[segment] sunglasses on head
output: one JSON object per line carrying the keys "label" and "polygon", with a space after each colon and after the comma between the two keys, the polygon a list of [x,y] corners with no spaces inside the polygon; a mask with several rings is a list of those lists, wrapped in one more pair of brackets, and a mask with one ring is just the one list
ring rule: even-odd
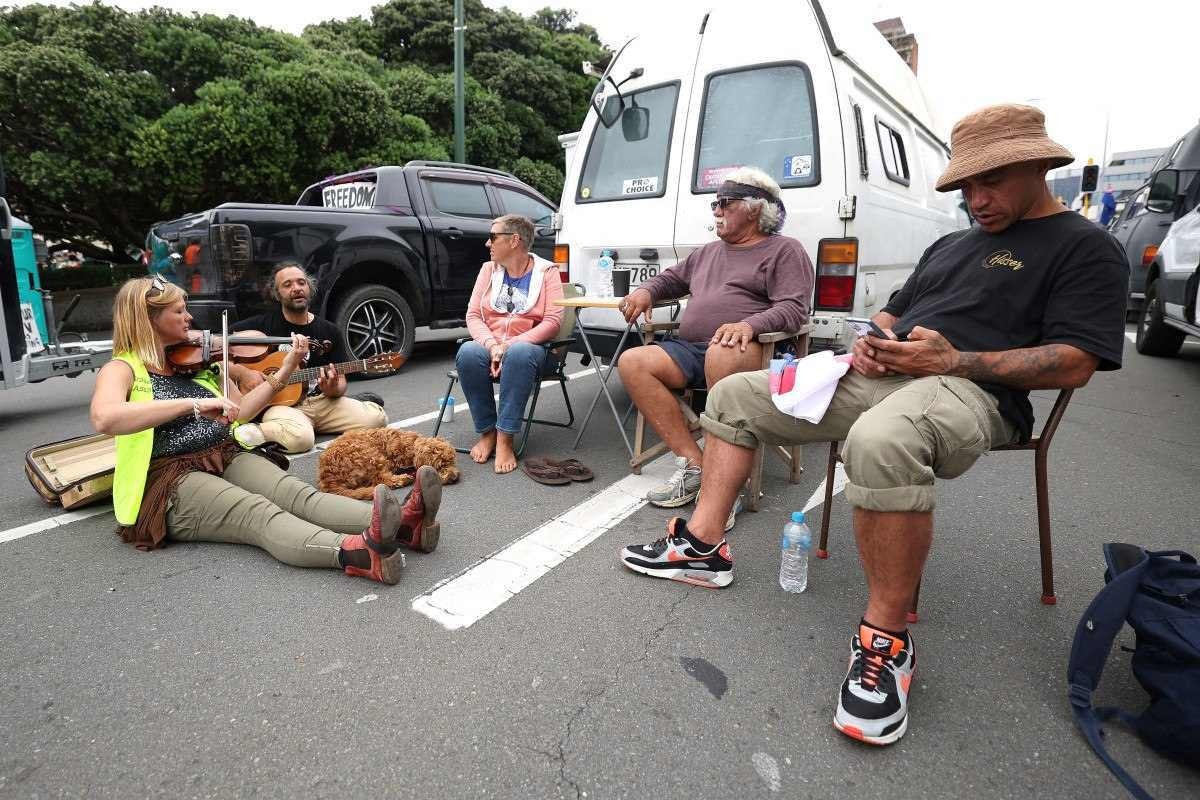
{"label": "sunglasses on head", "polygon": [[146,297],[148,298],[157,296],[161,294],[166,290],[167,284],[161,277],[156,275],[152,280],[151,286],[147,293]]}
{"label": "sunglasses on head", "polygon": [[490,232],[486,242],[491,242],[500,236],[513,235],[518,235],[514,232]]}
{"label": "sunglasses on head", "polygon": [[742,200],[743,198],[720,197],[710,203],[710,208],[714,211],[719,208],[725,210],[730,204]]}

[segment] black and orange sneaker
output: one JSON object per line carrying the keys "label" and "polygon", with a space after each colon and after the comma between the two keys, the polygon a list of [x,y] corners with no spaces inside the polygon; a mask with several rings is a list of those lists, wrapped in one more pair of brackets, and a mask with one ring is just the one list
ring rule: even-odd
{"label": "black and orange sneaker", "polygon": [[838,731],[868,744],[885,745],[893,743],[903,736],[907,728],[907,711],[909,690],[915,666],[915,651],[911,634],[906,632],[902,637],[874,628],[863,621],[852,641],[849,669],[841,688],[838,705],[833,722]]}
{"label": "black and orange sneaker", "polygon": [[396,584],[405,565],[404,555],[398,550],[397,533],[401,526],[402,513],[401,506],[387,486],[380,484],[374,490],[372,515],[369,527],[360,534],[344,537],[341,546],[342,550],[353,558],[359,554],[355,551],[365,551],[369,558],[370,567],[366,568],[347,564],[343,569],[347,575],[364,577],[391,585]]}
{"label": "black and orange sneaker", "polygon": [[413,486],[403,504],[397,538],[400,544],[414,550],[427,553],[435,550],[440,539],[440,524],[435,521],[440,505],[442,490],[442,484],[437,472],[432,466],[424,465],[417,469]]}
{"label": "black and orange sneaker", "polygon": [[724,588],[733,582],[733,563],[728,543],[724,540],[714,545],[708,545],[693,538],[688,531],[684,519],[676,517],[667,522],[667,536],[645,545],[629,545],[621,551],[621,560],[628,568],[646,575],[674,580],[709,588]]}

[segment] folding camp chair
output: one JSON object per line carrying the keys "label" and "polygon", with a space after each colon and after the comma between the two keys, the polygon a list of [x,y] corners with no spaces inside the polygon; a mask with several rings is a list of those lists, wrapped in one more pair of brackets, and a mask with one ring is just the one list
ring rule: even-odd
{"label": "folding camp chair", "polygon": [[[992,448],[990,452],[1015,451],[1034,451],[1036,505],[1038,514],[1039,546],[1042,586],[1041,602],[1050,606],[1057,602],[1054,587],[1048,478],[1048,454],[1051,443],[1073,393],[1073,389],[1061,389],[1040,434],[1023,443],[1004,445]],[[821,559],[829,557],[827,548],[835,469],[839,460],[838,441],[832,441],[829,448],[821,526],[820,542],[816,554]],[[917,610],[920,588],[919,582],[908,613],[908,620],[915,623],[918,619]]]}
{"label": "folding camp chair", "polygon": [[[784,447],[772,445],[756,450],[754,463],[747,487],[745,509],[757,512],[761,496],[762,475],[765,451],[769,450],[781,458],[788,467],[790,483],[798,483],[802,469],[801,446]],[[763,345],[760,369],[767,369],[778,343],[791,340],[797,357],[804,357],[808,352],[811,325],[806,325],[796,333],[772,332],[759,335],[756,340]],[[646,422],[639,408],[635,425],[634,454],[630,462],[632,472],[640,474],[642,466],[668,450],[664,442],[646,446]],[[701,434],[698,416],[693,409],[695,395],[705,390],[685,389],[673,394],[679,403],[690,432],[697,439]],[[678,327],[678,322],[646,323],[641,329],[644,344],[650,343],[657,332],[673,330]]]}
{"label": "folding camp chair", "polygon": [[[541,345],[550,355],[541,373],[536,379],[530,395],[526,413],[522,420],[522,431],[514,452],[519,457],[525,449],[532,425],[537,424],[568,428],[572,426],[575,419],[568,392],[565,368],[569,347],[575,342],[574,333],[577,309],[566,307],[563,312],[558,339]],[[535,411],[544,381],[557,381],[561,389],[568,414],[568,420],[564,422],[535,418]],[[449,382],[440,407],[444,409],[459,378],[457,370],[449,370],[447,374]],[[585,293],[583,287],[577,284],[563,283],[563,297],[576,297]],[[442,421],[440,413],[433,434],[437,437]],[[470,453],[469,448],[455,447],[456,453]],[[471,340],[469,336],[456,341],[459,346]],[[496,377],[492,383],[499,382]]]}

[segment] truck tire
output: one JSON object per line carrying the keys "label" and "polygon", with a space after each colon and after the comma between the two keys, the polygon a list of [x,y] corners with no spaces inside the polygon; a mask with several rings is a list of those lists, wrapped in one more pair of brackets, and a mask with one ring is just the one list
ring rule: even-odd
{"label": "truck tire", "polygon": [[354,289],[338,300],[333,315],[333,321],[338,329],[344,351],[352,358],[365,358],[384,352],[399,352],[407,357],[411,355],[415,339],[415,320],[410,304],[398,293],[389,287],[377,284],[367,284]]}
{"label": "truck tire", "polygon": [[1142,312],[1138,320],[1136,339],[1136,348],[1139,353],[1150,356],[1169,357],[1176,355],[1181,348],[1186,335],[1181,331],[1166,324],[1163,318],[1163,305],[1159,295],[1160,281],[1156,280],[1147,287]]}

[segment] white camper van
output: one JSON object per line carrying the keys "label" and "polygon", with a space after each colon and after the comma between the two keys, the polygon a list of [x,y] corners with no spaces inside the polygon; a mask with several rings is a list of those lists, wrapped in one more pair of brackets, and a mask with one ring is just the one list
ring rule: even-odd
{"label": "white camper van", "polygon": [[[813,299],[814,347],[838,346],[849,340],[842,318],[876,314],[902,286],[922,253],[936,238],[968,224],[957,193],[937,194],[932,186],[948,161],[948,148],[938,137],[915,76],[869,22],[855,17],[854,9],[828,8],[814,0],[771,10],[733,4],[681,16],[670,31],[644,33],[629,42],[609,63],[579,134],[559,137],[568,152],[556,256],[567,280],[585,285],[590,296],[611,293],[611,267],[630,268],[632,286],[670,267],[715,237],[710,204],[725,174],[740,165],[758,166],[779,182],[788,214],[783,232],[802,241],[818,271]],[[600,335],[592,339],[597,351],[609,355],[624,323],[614,310],[588,310],[584,319]]]}

